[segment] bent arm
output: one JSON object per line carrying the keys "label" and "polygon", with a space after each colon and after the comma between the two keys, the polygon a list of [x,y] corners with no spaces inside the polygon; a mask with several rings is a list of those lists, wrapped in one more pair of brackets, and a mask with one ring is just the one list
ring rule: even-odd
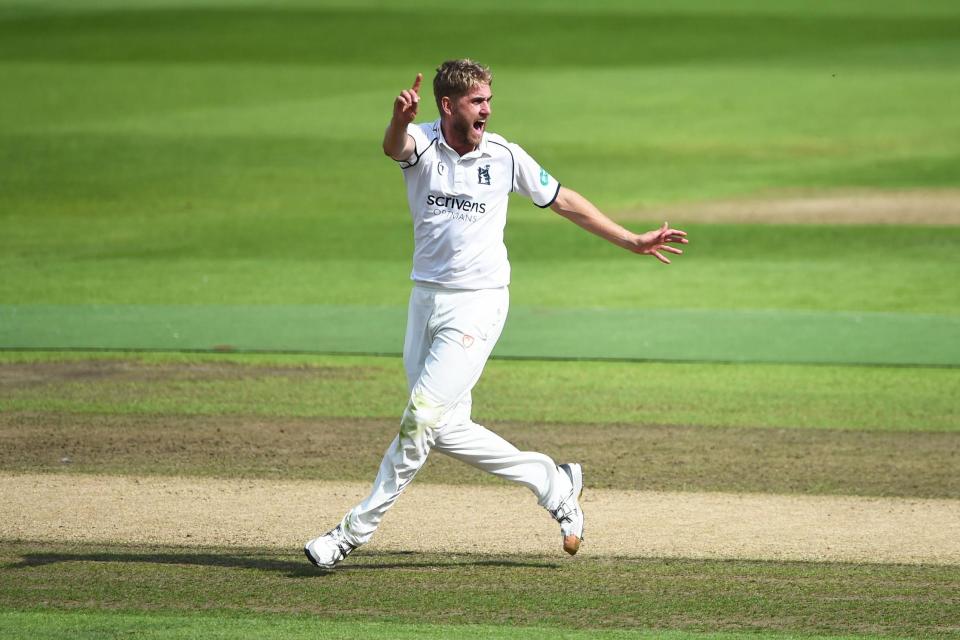
{"label": "bent arm", "polygon": [[621,226],[604,214],[586,198],[574,190],[561,186],[555,200],[550,206],[552,210],[586,230],[597,235],[618,246],[633,252],[653,256],[668,265],[671,261],[661,254],[661,250],[678,255],[684,252],[680,249],[670,246],[666,243],[688,244],[685,231],[668,228],[666,223],[659,229],[640,234],[635,233]]}
{"label": "bent arm", "polygon": [[407,133],[407,127],[416,117],[419,105],[419,92],[423,75],[418,73],[411,89],[402,90],[399,95],[395,98],[392,117],[384,135],[383,150],[386,155],[397,161],[404,161],[416,150],[415,140]]}
{"label": "bent arm", "polygon": [[398,122],[397,119],[392,119],[385,132],[383,143],[383,150],[386,155],[397,161],[403,161],[410,157],[415,150],[415,142],[412,136],[407,133],[407,123],[403,122]]}

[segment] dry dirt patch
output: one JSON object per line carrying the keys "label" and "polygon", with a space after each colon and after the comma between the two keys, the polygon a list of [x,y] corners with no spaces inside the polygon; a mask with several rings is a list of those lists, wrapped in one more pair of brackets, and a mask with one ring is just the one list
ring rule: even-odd
{"label": "dry dirt patch", "polygon": [[[960,501],[916,499],[588,490],[583,503],[587,519],[583,556],[616,556],[960,564]],[[368,491],[368,484],[315,481],[235,480],[158,477],[114,477],[87,475],[0,474],[0,539],[190,545],[296,547],[335,522]],[[415,483],[391,512],[371,546],[382,550],[445,551],[499,554],[560,552],[558,529],[525,489],[513,487],[446,486]]]}
{"label": "dry dirt patch", "polygon": [[230,362],[146,363],[136,361],[117,359],[87,359],[87,360],[22,363],[7,363],[0,367],[0,391],[27,388],[45,385],[50,386],[68,383],[129,383],[226,381],[256,378],[283,377],[294,379],[364,379],[371,375],[367,369],[359,367],[281,366],[248,365]]}
{"label": "dry dirt patch", "polygon": [[791,192],[761,197],[678,204],[660,208],[645,208],[618,214],[616,218],[624,220],[658,220],[662,218],[679,224],[696,223],[868,224],[929,225],[960,225],[960,189],[892,191],[866,190],[829,192]]}
{"label": "dry dirt patch", "polygon": [[[960,476],[955,472],[960,454],[960,433],[706,427],[632,424],[584,425],[496,422],[495,431],[523,450],[542,450],[556,460],[574,458],[589,467],[592,488],[698,492],[709,491],[945,498],[960,499]],[[233,415],[111,415],[55,413],[1,413],[0,418],[0,471],[23,473],[63,472],[93,474],[262,478],[368,482],[374,477],[384,449],[396,434],[396,419],[297,418]],[[445,484],[497,484],[494,478],[444,455],[432,455],[417,482]],[[107,383],[86,390],[88,398],[119,398],[125,403],[136,403],[137,386],[118,397]]]}

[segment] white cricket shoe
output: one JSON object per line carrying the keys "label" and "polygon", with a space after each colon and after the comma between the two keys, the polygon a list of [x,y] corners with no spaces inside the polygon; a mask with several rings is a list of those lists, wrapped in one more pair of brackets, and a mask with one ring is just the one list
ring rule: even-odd
{"label": "white cricket shoe", "polygon": [[304,552],[309,561],[317,567],[325,569],[332,569],[352,552],[357,547],[345,539],[341,526],[337,524],[335,528],[325,534],[306,543]]}
{"label": "white cricket shoe", "polygon": [[576,554],[583,539],[584,529],[584,515],[578,501],[583,492],[583,477],[581,465],[576,463],[566,463],[558,465],[558,469],[566,473],[571,482],[572,488],[570,494],[561,500],[557,508],[549,512],[560,524],[563,541],[563,549],[570,555]]}

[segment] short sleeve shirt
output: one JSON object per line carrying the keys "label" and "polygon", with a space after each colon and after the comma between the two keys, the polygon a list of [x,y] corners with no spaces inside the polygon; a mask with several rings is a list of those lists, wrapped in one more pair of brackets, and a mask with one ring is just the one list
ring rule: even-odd
{"label": "short sleeve shirt", "polygon": [[415,244],[411,280],[456,289],[479,289],[503,287],[510,283],[510,267],[503,238],[510,192],[515,191],[531,199],[538,207],[545,208],[553,203],[559,192],[560,184],[518,145],[509,142],[498,135],[485,132],[477,149],[462,156],[446,144],[438,120],[432,123],[408,126],[408,133],[415,141],[416,149],[410,157],[400,163],[406,184],[409,208],[413,222]]}

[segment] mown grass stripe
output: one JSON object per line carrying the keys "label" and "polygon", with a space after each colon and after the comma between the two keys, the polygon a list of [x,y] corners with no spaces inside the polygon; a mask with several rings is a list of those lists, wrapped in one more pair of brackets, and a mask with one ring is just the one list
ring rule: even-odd
{"label": "mown grass stripe", "polygon": [[[661,361],[817,363],[960,366],[960,316],[883,313],[800,312],[793,311],[598,309],[541,309],[515,307],[494,355],[503,357]],[[0,347],[11,349],[29,348],[218,351],[228,350],[315,353],[398,354],[402,347],[403,308],[317,305],[310,306],[166,305],[0,305]]]}
{"label": "mown grass stripe", "polygon": [[360,638],[371,640],[440,640],[452,638],[481,638],[489,640],[653,640],[881,640],[894,636],[868,635],[815,635],[776,632],[750,633],[721,633],[644,630],[592,629],[587,630],[486,624],[415,624],[399,622],[346,621],[297,614],[205,614],[141,613],[88,610],[68,611],[48,610],[0,611],[0,635],[11,640],[100,640],[105,637],[134,637],[144,640],[160,639],[167,640],[240,640],[245,639],[268,640],[353,640]]}
{"label": "mown grass stripe", "polygon": [[506,550],[502,555],[379,553],[353,554],[350,564],[325,574],[307,563],[298,549],[282,552],[258,549],[184,548],[154,546],[0,543],[0,608],[93,611],[211,615],[226,618],[247,611],[313,616],[342,622],[426,625],[498,625],[505,630],[526,626],[571,629],[725,631],[747,633],[953,637],[959,636],[957,611],[960,567],[726,561],[598,559],[514,555]]}
{"label": "mown grass stripe", "polygon": [[[492,426],[508,421],[567,424],[625,424],[794,429],[848,429],[907,432],[960,430],[960,369],[722,364],[490,361],[473,395],[475,419]],[[0,398],[0,409],[6,412],[77,413],[112,415],[327,417],[386,418],[396,422],[407,401],[406,383],[400,358],[243,354],[0,352],[0,373],[4,393]]]}

